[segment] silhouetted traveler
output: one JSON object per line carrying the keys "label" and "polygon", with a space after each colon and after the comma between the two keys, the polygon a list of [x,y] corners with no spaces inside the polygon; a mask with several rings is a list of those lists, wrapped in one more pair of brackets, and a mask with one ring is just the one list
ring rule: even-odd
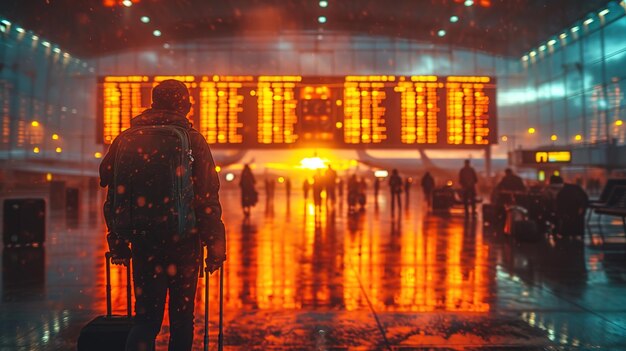
{"label": "silhouetted traveler", "polygon": [[290,200],[291,190],[292,185],[290,180],[291,179],[287,178],[285,180],[285,187],[287,199],[288,201]]}
{"label": "silhouetted traveler", "polygon": [[515,175],[511,169],[507,168],[505,171],[505,176],[501,179],[496,188],[500,192],[504,191],[513,192],[522,192],[526,191],[526,187],[521,177]]}
{"label": "silhouetted traveler", "polygon": [[311,186],[308,179],[305,179],[303,183],[303,187],[302,187],[305,199],[308,199],[309,193]]}
{"label": "silhouetted traveler", "polygon": [[211,152],[203,136],[191,126],[186,116],[191,106],[188,90],[182,82],[166,79],[152,90],[152,107],[131,120],[131,127],[117,136],[100,166],[100,185],[108,188],[104,214],[109,232],[107,238],[113,264],[128,264],[132,251],[133,276],[136,302],[134,325],[127,338],[126,350],[152,350],[163,319],[166,297],[169,292],[169,306],[170,330],[169,350],[191,350],[193,341],[194,301],[203,245],[209,245],[209,256],[207,263],[211,271],[218,269],[225,259],[225,233],[221,217],[222,211],[218,194],[220,185]]}
{"label": "silhouetted traveler", "polygon": [[558,233],[565,236],[584,236],[585,226],[585,215],[589,201],[588,196],[584,190],[579,185],[571,184],[565,184],[558,193],[555,200],[556,206],[556,215],[557,219],[556,228]]}
{"label": "silhouetted traveler", "polygon": [[348,209],[350,213],[354,212],[355,206],[357,205],[359,194],[359,183],[356,174],[353,174],[349,179],[347,184],[348,188]]}
{"label": "silhouetted traveler", "polygon": [[422,178],[421,181],[421,186],[423,191],[424,197],[428,206],[430,206],[432,199],[432,193],[435,187],[435,181],[431,174],[427,171]]}
{"label": "silhouetted traveler", "polygon": [[317,173],[314,177],[313,185],[312,185],[314,204],[317,209],[321,206],[322,193],[325,187],[324,181],[319,169]]}
{"label": "silhouetted traveler", "polygon": [[408,206],[410,191],[412,184],[412,179],[411,177],[407,177],[405,180],[404,185],[404,189],[407,206]]}
{"label": "silhouetted traveler", "polygon": [[463,200],[465,211],[466,216],[469,215],[469,209],[471,206],[472,214],[476,214],[476,188],[475,188],[478,181],[478,178],[474,169],[470,165],[470,161],[465,159],[464,166],[459,173],[459,182],[462,190],[463,196]]}
{"label": "silhouetted traveler", "polygon": [[358,182],[358,201],[360,208],[361,212],[364,208],[366,203],[366,198],[367,184],[365,178],[361,178]]}
{"label": "silhouetted traveler", "polygon": [[344,193],[344,189],[345,185],[344,180],[340,178],[338,184],[338,193],[340,198],[343,198]]}
{"label": "silhouetted traveler", "polygon": [[391,195],[391,208],[393,213],[395,209],[395,204],[397,201],[398,208],[401,209],[401,201],[402,187],[403,183],[402,179],[399,175],[397,169],[393,169],[392,174],[389,179],[389,184]]}
{"label": "silhouetted traveler", "polygon": [[378,201],[378,197],[380,189],[380,178],[376,177],[375,179],[374,186],[374,191],[375,199],[376,203]]}
{"label": "silhouetted traveler", "polygon": [[332,169],[331,165],[328,165],[328,169],[326,170],[325,177],[325,182],[327,198],[326,201],[330,201],[333,205],[336,201],[336,185],[337,175],[336,170]]}
{"label": "silhouetted traveler", "polygon": [[241,202],[244,213],[246,216],[250,214],[251,207],[255,206],[258,201],[258,193],[255,188],[256,181],[249,165],[246,163],[242,172],[240,181],[239,186],[241,189]]}

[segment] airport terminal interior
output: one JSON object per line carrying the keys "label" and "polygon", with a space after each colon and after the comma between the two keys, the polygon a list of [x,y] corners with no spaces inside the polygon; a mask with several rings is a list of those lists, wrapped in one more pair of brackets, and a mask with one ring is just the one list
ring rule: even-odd
{"label": "airport terminal interior", "polygon": [[[0,350],[408,350],[626,350],[626,102],[626,0],[44,0],[0,0],[0,215],[2,222],[0,301]],[[163,292],[162,301],[152,304],[150,298]]]}

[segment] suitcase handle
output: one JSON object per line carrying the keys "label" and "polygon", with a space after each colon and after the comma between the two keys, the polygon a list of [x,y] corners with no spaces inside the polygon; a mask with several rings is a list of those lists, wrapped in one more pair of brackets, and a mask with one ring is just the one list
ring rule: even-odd
{"label": "suitcase handle", "polygon": [[[106,296],[107,312],[107,316],[109,319],[112,315],[112,306],[111,289],[110,268],[110,264],[112,256],[110,252],[105,252],[106,276]],[[130,261],[126,266],[127,290],[126,288],[127,302],[127,317],[130,319],[132,316],[131,290],[131,272]]]}

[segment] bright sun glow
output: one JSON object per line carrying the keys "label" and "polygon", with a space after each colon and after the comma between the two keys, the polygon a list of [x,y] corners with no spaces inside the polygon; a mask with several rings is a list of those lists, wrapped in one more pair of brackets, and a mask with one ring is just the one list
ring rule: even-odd
{"label": "bright sun glow", "polygon": [[326,168],[326,163],[329,161],[325,159],[321,159],[320,157],[311,157],[309,158],[305,158],[300,161],[300,167],[304,169],[308,169],[313,170],[322,169]]}

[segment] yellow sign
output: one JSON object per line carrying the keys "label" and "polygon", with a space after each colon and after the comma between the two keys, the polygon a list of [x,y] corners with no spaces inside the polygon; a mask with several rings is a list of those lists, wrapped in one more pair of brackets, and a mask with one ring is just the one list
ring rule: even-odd
{"label": "yellow sign", "polygon": [[571,162],[571,151],[540,151],[535,153],[535,159],[536,163],[567,163]]}

